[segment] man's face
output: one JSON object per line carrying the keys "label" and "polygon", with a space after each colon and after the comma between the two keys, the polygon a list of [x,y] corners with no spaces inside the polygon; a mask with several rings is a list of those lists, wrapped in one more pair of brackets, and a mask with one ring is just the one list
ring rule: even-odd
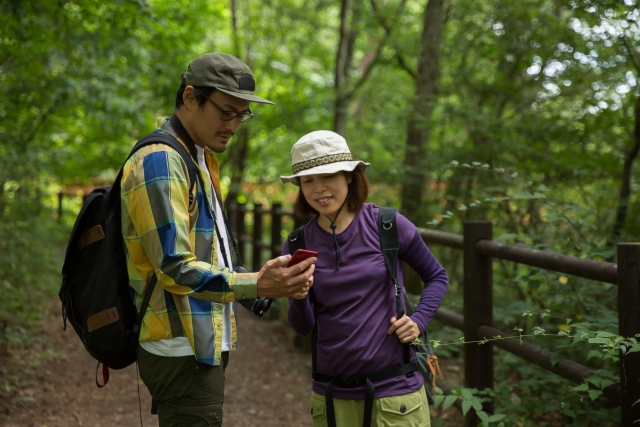
{"label": "man's face", "polygon": [[[188,93],[190,86],[185,91],[185,103],[184,108],[186,117],[183,117],[181,113],[179,117],[192,138],[197,145],[208,148],[215,152],[219,153],[224,152],[231,137],[237,130],[240,124],[235,118],[229,121],[225,121],[221,119],[222,112],[211,103],[207,101],[202,108],[192,96],[192,92]],[[235,113],[244,112],[249,109],[249,101],[240,99],[216,90],[209,97],[212,101],[225,111],[230,111]]]}

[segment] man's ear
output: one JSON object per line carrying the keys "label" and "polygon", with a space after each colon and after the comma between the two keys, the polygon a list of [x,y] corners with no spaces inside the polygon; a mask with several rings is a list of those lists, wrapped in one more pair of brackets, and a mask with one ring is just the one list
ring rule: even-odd
{"label": "man's ear", "polygon": [[194,92],[194,87],[190,85],[187,85],[183,93],[183,99],[184,107],[188,110],[190,111],[196,107],[197,107],[197,101]]}

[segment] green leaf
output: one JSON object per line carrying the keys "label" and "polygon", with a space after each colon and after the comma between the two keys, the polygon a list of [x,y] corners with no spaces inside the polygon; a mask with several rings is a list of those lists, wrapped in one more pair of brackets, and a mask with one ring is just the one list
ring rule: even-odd
{"label": "green leaf", "polygon": [[610,380],[603,379],[603,380],[600,385],[601,388],[603,389],[609,386],[610,385],[614,384],[614,382]]}
{"label": "green leaf", "polygon": [[478,398],[474,396],[472,403],[473,407],[476,411],[481,411],[482,409],[482,403],[479,398]]}
{"label": "green leaf", "polygon": [[554,352],[550,357],[552,365],[553,366],[554,366],[561,360],[565,358],[560,354],[560,353]]}
{"label": "green leaf", "polygon": [[506,414],[495,414],[489,417],[489,421],[490,423],[499,421],[506,417]]}
{"label": "green leaf", "polygon": [[436,408],[442,403],[445,398],[445,396],[443,395],[436,395],[434,398],[434,407]]}
{"label": "green leaf", "polygon": [[466,400],[462,402],[462,407],[463,415],[465,415],[466,417],[467,412],[471,409],[472,405],[472,402],[468,400]]}
{"label": "green leaf", "polygon": [[489,421],[489,417],[487,413],[483,411],[478,411],[476,412],[478,416],[483,422],[488,423]]}
{"label": "green leaf", "polygon": [[494,240],[499,241],[510,241],[518,238],[518,235],[513,233],[506,233],[501,235]]}
{"label": "green leaf", "polygon": [[590,358],[602,359],[604,355],[602,351],[592,350],[588,351],[587,360],[592,359]]}
{"label": "green leaf", "polygon": [[632,407],[639,403],[640,403],[640,399],[636,401],[632,404]]}
{"label": "green leaf", "polygon": [[463,398],[469,401],[471,401],[473,398],[474,397],[472,392],[468,389],[463,388],[462,390],[461,388],[461,394]]}
{"label": "green leaf", "polygon": [[597,387],[600,387],[601,381],[602,383],[602,379],[600,376],[596,375],[593,375],[587,378],[586,377],[586,381],[592,384]]}
{"label": "green leaf", "polygon": [[456,396],[450,395],[445,398],[442,410],[446,410],[447,409],[456,402],[458,398]]}
{"label": "green leaf", "polygon": [[603,394],[603,392],[599,390],[589,390],[588,393],[591,399],[591,400],[595,400],[598,397]]}
{"label": "green leaf", "polygon": [[577,391],[575,392],[587,391],[589,390],[589,386],[586,384],[582,384],[580,385],[570,389],[570,391]]}

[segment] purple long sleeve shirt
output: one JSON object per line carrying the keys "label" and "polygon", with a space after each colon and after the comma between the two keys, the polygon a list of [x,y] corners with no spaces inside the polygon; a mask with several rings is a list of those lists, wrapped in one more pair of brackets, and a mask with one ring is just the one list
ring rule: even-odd
{"label": "purple long sleeve shirt", "polygon": [[[306,247],[319,253],[314,274],[313,296],[318,324],[317,357],[317,372],[327,375],[347,377],[371,374],[404,364],[403,346],[395,334],[387,335],[391,317],[396,316],[394,288],[381,251],[378,224],[379,207],[365,203],[346,230],[336,236],[341,254],[341,264],[338,272],[333,236],[319,226],[313,217],[304,230]],[[411,318],[423,330],[427,327],[443,299],[448,286],[448,278],[444,269],[427,248],[414,225],[399,213],[397,219],[399,246],[399,257],[419,274],[425,285],[419,304]],[[289,297],[290,306],[288,316],[291,327],[299,334],[308,335],[316,322],[309,295],[300,301]],[[417,373],[410,377],[401,376],[376,383],[375,398],[385,397],[414,392],[423,385],[423,377]],[[342,388],[334,385],[334,397],[344,399],[364,399],[364,388]],[[313,391],[324,396],[327,383],[313,381]],[[289,254],[288,241],[283,245],[283,254]],[[402,287],[402,271],[398,268],[398,279]],[[415,355],[411,351],[411,360],[415,362]]]}

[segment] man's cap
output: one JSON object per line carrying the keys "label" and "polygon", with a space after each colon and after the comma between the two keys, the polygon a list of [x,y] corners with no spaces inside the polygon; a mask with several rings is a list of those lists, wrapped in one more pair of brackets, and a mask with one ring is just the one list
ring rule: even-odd
{"label": "man's cap", "polygon": [[183,84],[194,86],[214,87],[214,88],[230,95],[247,101],[273,105],[274,103],[263,98],[259,97],[254,94],[255,88],[255,81],[254,76],[250,68],[241,60],[231,55],[223,53],[208,53],[193,60],[189,65],[187,71],[181,76]]}

